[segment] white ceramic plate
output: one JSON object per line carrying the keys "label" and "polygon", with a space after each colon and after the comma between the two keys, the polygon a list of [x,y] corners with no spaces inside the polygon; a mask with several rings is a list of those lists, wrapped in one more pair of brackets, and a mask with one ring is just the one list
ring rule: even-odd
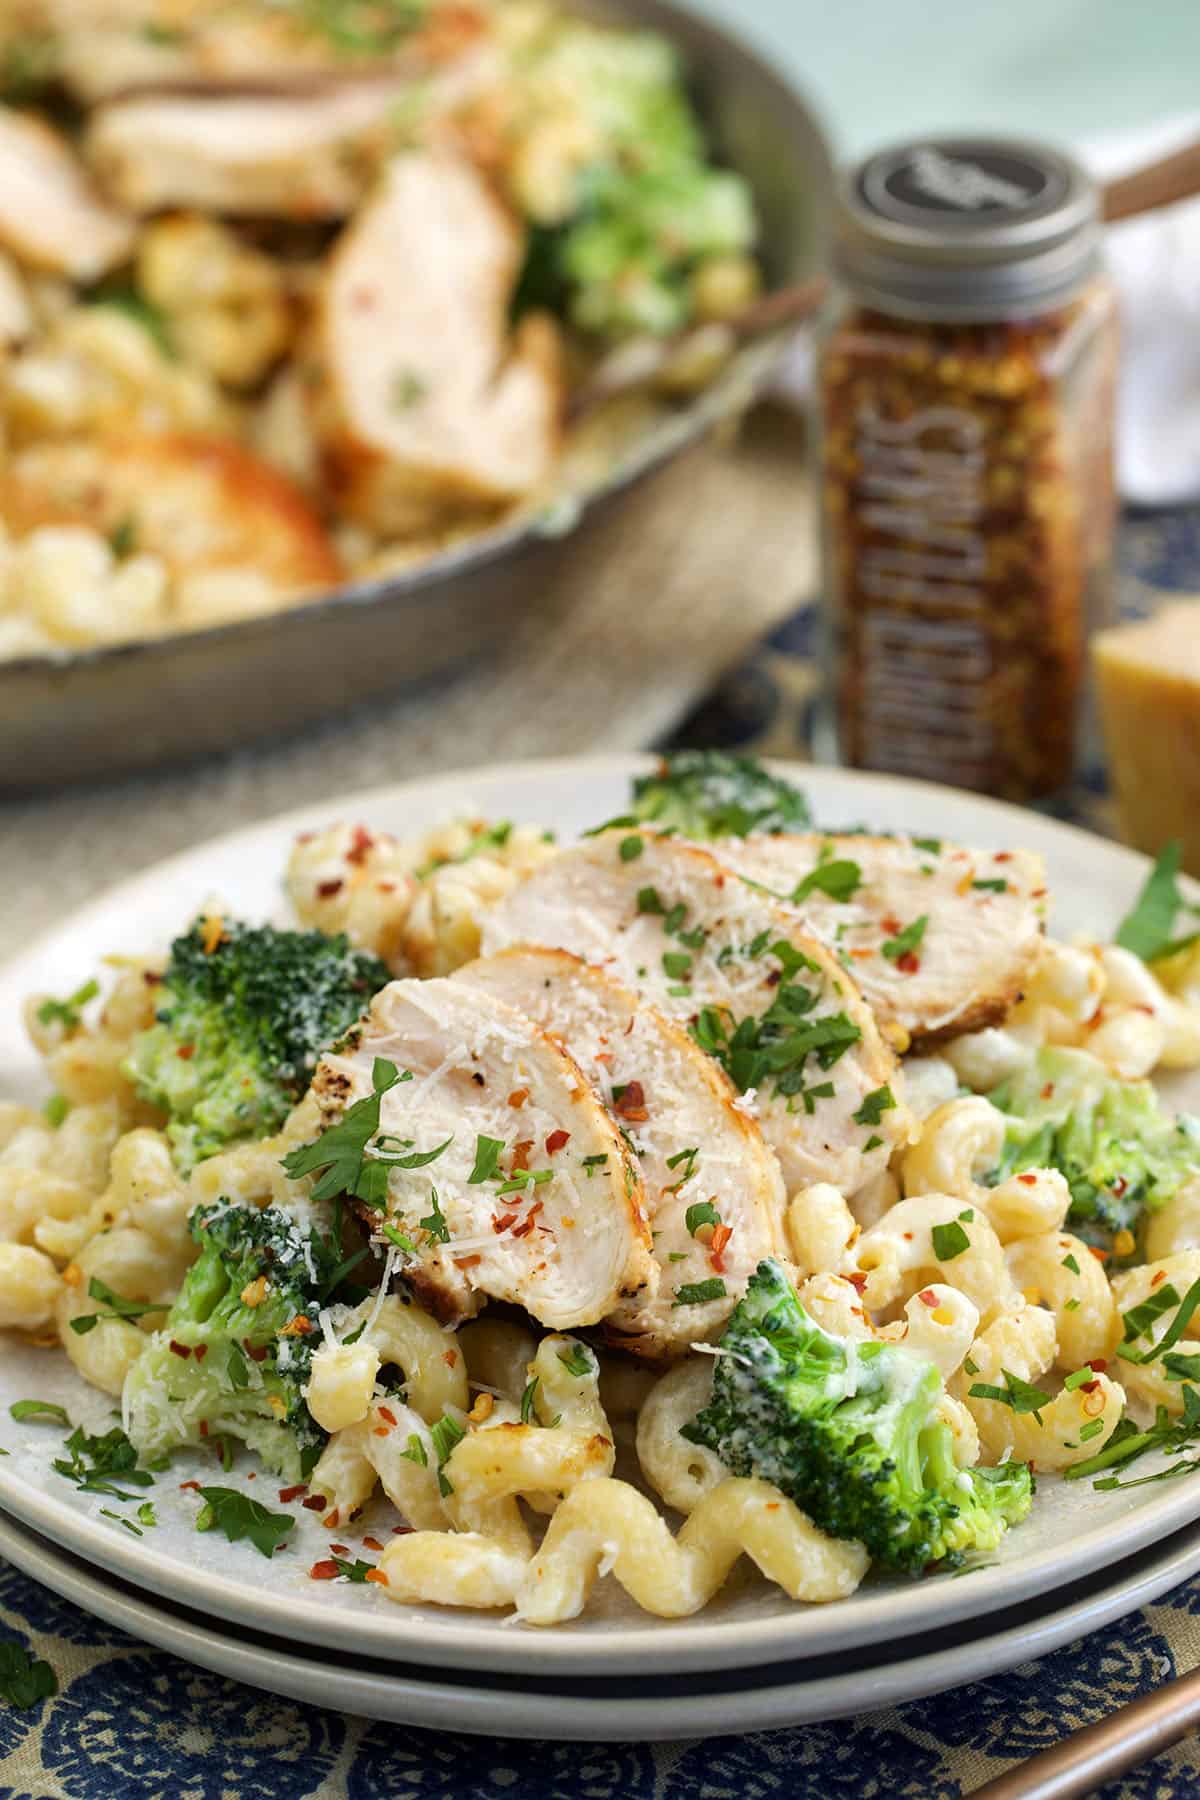
{"label": "white ceramic plate", "polygon": [[1000,1614],[992,1628],[976,1636],[971,1625],[938,1633],[939,1649],[930,1653],[870,1660],[843,1654],[761,1672],[750,1669],[705,1677],[557,1683],[545,1677],[524,1690],[487,1673],[432,1680],[419,1671],[342,1655],[329,1660],[256,1634],[223,1631],[190,1614],[147,1600],[138,1590],[105,1576],[9,1519],[0,1516],[0,1555],[71,1602],[135,1636],[219,1674],[307,1703],[380,1720],[476,1735],[563,1740],[670,1740],[752,1732],[845,1717],[903,1703],[993,1676],[1060,1648],[1157,1599],[1200,1568],[1200,1531],[1189,1529],[1088,1581],[1072,1584],[1047,1611],[1032,1602]]}
{"label": "white ceramic plate", "polygon": [[[214,1463],[181,1455],[153,1490],[161,1526],[137,1541],[101,1514],[104,1498],[79,1494],[50,1468],[60,1434],[53,1426],[8,1423],[9,1402],[33,1394],[66,1404],[73,1419],[103,1430],[109,1421],[109,1402],[80,1383],[63,1357],[10,1342],[0,1366],[1,1507],[80,1556],[176,1603],[299,1642],[319,1633],[324,1645],[376,1657],[438,1665],[591,1676],[644,1670],[650,1655],[662,1673],[749,1665],[884,1642],[988,1613],[1111,1565],[1200,1517],[1200,1484],[1180,1480],[1098,1495],[1089,1485],[1043,1479],[1032,1516],[990,1562],[965,1581],[949,1574],[918,1582],[871,1579],[851,1600],[825,1608],[797,1607],[755,1576],[735,1581],[697,1619],[665,1623],[638,1612],[610,1582],[601,1584],[584,1618],[549,1632],[507,1625],[503,1617],[400,1606],[370,1588],[308,1580],[309,1564],[327,1554],[328,1534],[301,1508],[289,1547],[268,1565],[251,1547],[193,1531],[196,1500],[175,1484],[194,1477],[213,1481]],[[168,861],[102,897],[0,973],[0,1092],[17,1097],[41,1090],[40,1071],[18,1023],[21,997],[31,989],[70,992],[94,972],[100,954],[162,946],[213,895],[243,917],[281,916],[280,877],[294,833],[327,822],[334,810],[326,803],[250,828]],[[1145,876],[1144,858],[1078,831],[969,794],[901,780],[806,768],[794,770],[825,827],[864,822],[998,848],[1020,845],[1042,852],[1047,862],[1059,930],[1111,931]],[[386,789],[350,798],[338,812],[396,834],[410,833],[469,806],[492,817],[539,821],[568,837],[623,809],[630,777],[646,759],[608,758],[520,766]],[[246,1490],[273,1505],[277,1484],[261,1474]],[[371,1525],[370,1514],[340,1540],[352,1546]],[[1193,1105],[1185,1082],[1171,1098]]]}

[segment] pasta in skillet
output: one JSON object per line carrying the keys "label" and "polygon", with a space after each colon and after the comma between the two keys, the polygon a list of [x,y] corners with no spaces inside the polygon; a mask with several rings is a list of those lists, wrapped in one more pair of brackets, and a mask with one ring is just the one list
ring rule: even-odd
{"label": "pasta in skillet", "polygon": [[[312,1578],[369,1582],[396,1603],[505,1610],[530,1628],[576,1619],[608,1575],[643,1612],[674,1619],[708,1605],[741,1558],[792,1600],[824,1605],[851,1596],[870,1571],[915,1576],[994,1552],[1034,1505],[1032,1474],[1085,1479],[1200,1427],[1200,1126],[1166,1112],[1146,1073],[1200,1063],[1200,1008],[1177,955],[1157,970],[1122,947],[1042,940],[1043,883],[1031,861],[1008,913],[1009,949],[950,845],[919,853],[953,860],[918,934],[937,977],[855,976],[840,907],[871,959],[874,907],[894,933],[896,880],[913,876],[908,842],[824,840],[789,814],[794,791],[753,767],[682,757],[634,795],[645,812],[592,836],[585,858],[559,851],[540,827],[470,819],[406,841],[349,823],[298,842],[286,878],[299,927],[246,925],[205,896],[177,939],[63,999],[35,996],[26,1018],[55,1090],[48,1104],[0,1106],[0,1327],[64,1352],[83,1382],[121,1404],[121,1426],[96,1439],[147,1480],[172,1457],[217,1452],[231,1471],[224,1507],[251,1505],[243,1474],[279,1477],[281,1539],[307,1511],[333,1541]],[[1022,978],[982,1014],[966,950],[977,924]],[[710,818],[728,821],[729,795],[767,830],[730,848]],[[939,1021],[966,1014],[978,1029],[938,1040]],[[805,911],[806,882],[817,878],[823,903]],[[816,1172],[787,1187],[781,1166]],[[620,983],[606,954],[621,939]]]}

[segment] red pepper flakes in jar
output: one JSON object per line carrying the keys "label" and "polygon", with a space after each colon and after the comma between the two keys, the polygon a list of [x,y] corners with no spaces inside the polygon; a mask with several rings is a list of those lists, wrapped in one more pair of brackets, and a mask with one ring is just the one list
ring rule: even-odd
{"label": "red pepper flakes in jar", "polygon": [[835,260],[843,288],[823,327],[817,371],[821,429],[821,494],[832,706],[839,756],[850,765],[926,777],[1019,800],[1051,792],[1067,783],[1075,758],[1081,719],[1087,635],[1110,615],[1113,522],[1112,425],[1116,340],[1114,294],[1100,267],[1097,191],[1075,162],[1041,145],[966,139],[910,144],[872,156],[846,177],[841,193]]}

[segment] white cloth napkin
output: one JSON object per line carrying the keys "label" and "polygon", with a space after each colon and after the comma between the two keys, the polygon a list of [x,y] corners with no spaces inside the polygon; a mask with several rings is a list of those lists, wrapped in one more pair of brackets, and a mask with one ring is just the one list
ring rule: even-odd
{"label": "white cloth napkin", "polygon": [[[1125,501],[1143,505],[1177,504],[1200,496],[1200,200],[1184,202],[1107,228],[1107,258],[1120,295],[1122,344],[1118,401],[1117,461],[1119,489]],[[1145,129],[1086,141],[1077,147],[1082,161],[1099,180],[1112,179],[1175,151],[1200,136],[1199,113]]]}

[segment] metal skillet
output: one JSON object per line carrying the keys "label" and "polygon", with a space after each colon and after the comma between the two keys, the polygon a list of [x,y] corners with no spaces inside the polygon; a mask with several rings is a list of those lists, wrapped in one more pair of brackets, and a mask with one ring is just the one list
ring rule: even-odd
{"label": "metal skillet", "polygon": [[[571,482],[548,504],[395,574],[349,584],[291,610],[195,632],[46,657],[0,662],[0,792],[28,791],[144,770],[300,730],[319,720],[437,679],[502,643],[516,616],[566,559],[586,558],[596,526],[624,497],[763,388],[790,333],[784,327],[743,346],[714,383],[619,446],[612,461]],[[606,0],[580,8],[591,15],[660,32],[677,46],[719,157],[747,178],[756,203],[768,289],[787,288],[813,274],[823,263],[830,158],[822,128],[808,104],[751,51],[720,28],[665,0]]]}

